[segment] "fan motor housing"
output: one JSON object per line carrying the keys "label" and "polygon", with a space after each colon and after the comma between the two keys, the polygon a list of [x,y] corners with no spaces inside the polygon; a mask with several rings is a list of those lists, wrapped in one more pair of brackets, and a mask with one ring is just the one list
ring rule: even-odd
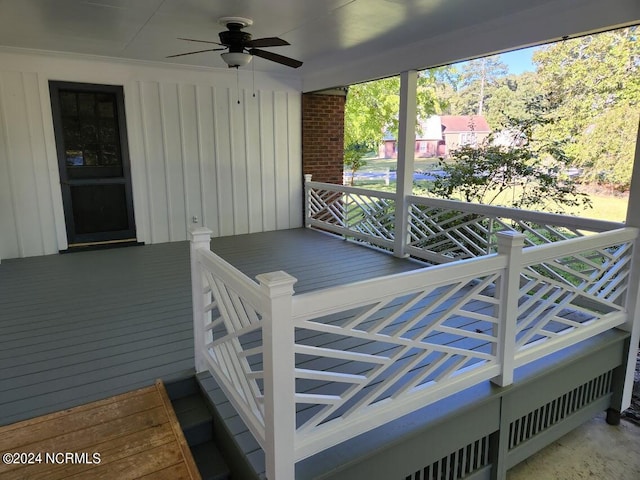
{"label": "fan motor housing", "polygon": [[226,31],[219,32],[219,37],[222,44],[230,47],[231,48],[236,47],[243,48],[245,44],[251,41],[252,36],[250,33],[237,30],[230,30]]}

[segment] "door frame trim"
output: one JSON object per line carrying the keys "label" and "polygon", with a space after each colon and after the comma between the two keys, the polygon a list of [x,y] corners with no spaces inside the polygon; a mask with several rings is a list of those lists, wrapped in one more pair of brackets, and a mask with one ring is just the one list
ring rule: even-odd
{"label": "door frame trim", "polygon": [[[57,160],[59,175],[66,234],[68,248],[80,244],[137,238],[133,197],[130,155],[128,139],[123,85],[114,85],[48,80],[52,114],[52,119]],[[123,174],[121,181],[114,181],[108,183],[123,183],[125,187],[125,198],[129,229],[102,233],[75,234],[75,224],[71,207],[71,199],[70,188],[65,188],[69,183],[66,171],[66,156],[61,122],[62,116],[59,92],[66,89],[78,91],[111,93],[116,95],[116,111],[120,145]],[[73,183],[82,184],[83,180],[77,180]]]}

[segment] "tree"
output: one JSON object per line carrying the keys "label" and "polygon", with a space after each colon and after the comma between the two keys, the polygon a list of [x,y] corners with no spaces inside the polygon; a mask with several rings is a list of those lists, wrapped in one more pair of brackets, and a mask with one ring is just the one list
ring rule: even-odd
{"label": "tree", "polygon": [[367,161],[363,159],[368,150],[366,144],[361,144],[353,143],[346,146],[344,150],[344,164],[351,172],[350,186],[353,186],[355,178],[356,172],[366,165]]}
{"label": "tree", "polygon": [[527,111],[527,105],[533,102],[539,94],[536,75],[532,72],[526,72],[519,75],[510,75],[497,81],[486,103],[486,118],[488,123],[494,131],[498,131],[508,127],[512,123],[511,119],[526,119],[529,115]]}
{"label": "tree", "polygon": [[[400,78],[396,76],[384,79],[353,85],[349,87],[345,109],[345,152],[355,146],[365,145],[371,150],[376,149],[383,139],[385,133],[389,133],[397,137],[399,108]],[[435,69],[430,71],[421,72],[418,78],[417,103],[418,109],[418,117],[424,118],[441,110],[437,97],[436,90],[436,73],[442,69]]]}
{"label": "tree", "polygon": [[349,87],[345,109],[345,151],[349,150],[352,145],[366,145],[373,150],[382,140],[385,130],[395,127],[397,131],[399,100],[399,76],[355,85]]}
{"label": "tree", "polygon": [[635,147],[634,139],[637,134],[637,123],[631,120],[638,117],[638,109],[626,105],[610,109],[597,116],[590,125],[577,140],[575,147],[580,153],[580,162],[575,162],[587,169],[582,176],[588,181],[608,185],[621,191],[625,191],[629,188],[632,171]]}
{"label": "tree", "polygon": [[508,145],[497,145],[491,136],[479,146],[462,146],[452,152],[452,162],[440,162],[440,167],[443,173],[436,176],[433,187],[429,193],[439,197],[460,199],[470,203],[499,204],[516,208],[535,209],[561,213],[565,207],[583,206],[590,207],[590,201],[588,196],[578,191],[575,183],[561,174],[566,168],[566,158],[561,144],[551,141],[536,139],[534,133],[537,127],[551,121],[546,116],[548,109],[543,98],[537,98],[536,102],[526,105],[527,117],[523,119],[511,119],[507,128],[518,141]]}
{"label": "tree", "polygon": [[573,164],[584,168],[586,180],[615,184],[620,189],[628,188],[633,162],[633,144],[636,137],[637,121],[640,114],[640,45],[637,26],[565,41],[545,47],[535,52],[533,57],[542,92],[554,102],[556,121],[543,127],[538,134],[567,142],[566,153],[573,158]]}
{"label": "tree", "polygon": [[507,75],[509,69],[500,59],[499,55],[495,55],[465,62],[455,66],[455,73],[445,77],[441,76],[438,78],[445,78],[452,87],[453,93],[448,100],[450,106],[449,113],[453,115],[486,115],[488,103],[494,91],[500,84],[501,79]]}

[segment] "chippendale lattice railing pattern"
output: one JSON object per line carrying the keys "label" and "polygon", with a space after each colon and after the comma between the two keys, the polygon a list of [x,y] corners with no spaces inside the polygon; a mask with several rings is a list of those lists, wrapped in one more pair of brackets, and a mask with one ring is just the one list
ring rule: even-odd
{"label": "chippendale lattice railing pattern", "polygon": [[[532,246],[545,244],[619,228],[624,225],[619,223],[537,212],[415,196],[408,196],[407,201],[407,225],[406,240],[403,253],[438,264],[496,253],[496,233],[505,230],[511,230],[525,234],[525,246]],[[308,181],[306,185],[306,226],[319,228],[389,249],[394,249],[396,212],[396,201],[393,193]]]}
{"label": "chippendale lattice railing pattern", "polygon": [[201,234],[200,244],[202,248],[194,249],[192,244],[192,281],[194,288],[194,311],[200,318],[195,327],[196,351],[202,355],[196,355],[197,368],[211,370],[255,437],[262,445],[265,440],[264,397],[262,378],[262,316],[270,301],[261,286],[208,250],[209,233]]}
{"label": "chippendale lattice railing pattern", "polygon": [[496,252],[496,233],[500,231],[511,230],[524,234],[525,246],[541,245],[622,227],[620,223],[602,221],[569,216],[521,210],[414,196],[410,196],[408,200],[409,230],[409,239],[406,252],[414,256],[438,263],[485,255]]}
{"label": "chippendale lattice railing pattern", "polygon": [[[580,336],[588,337],[621,324],[626,320],[625,309],[625,300],[628,289],[634,243],[638,234],[635,229],[627,228],[527,250],[522,253],[522,270],[520,274],[520,295],[517,315],[516,342],[516,357],[518,365],[529,362],[531,357],[539,358],[547,353],[551,347],[555,350],[570,345]],[[573,339],[566,338],[569,332],[573,332]]]}
{"label": "chippendale lattice railing pattern", "polygon": [[506,258],[500,257],[453,268],[433,267],[429,272],[421,271],[394,277],[374,279],[360,284],[357,289],[338,287],[293,297],[293,320],[295,328],[295,361],[297,425],[297,455],[302,458],[370,429],[374,423],[380,425],[463,388],[494,377],[501,372],[497,357],[497,327],[500,314],[493,285],[500,281]]}
{"label": "chippendale lattice railing pattern", "polygon": [[512,231],[497,233],[497,254],[430,267],[415,271],[293,296],[294,278],[283,272],[259,275],[256,283],[209,251],[209,231],[192,232],[192,273],[196,370],[209,370],[265,451],[268,477],[292,480],[295,462],[487,379],[504,386],[512,383],[514,369],[628,321],[629,286],[633,251],[639,233],[636,228],[625,228],[523,249],[527,236]]}
{"label": "chippendale lattice railing pattern", "polygon": [[345,236],[367,241],[378,246],[391,248],[393,246],[394,234],[395,203],[393,193],[380,192],[345,186],[328,184],[307,183],[306,209],[308,225],[322,228]]}

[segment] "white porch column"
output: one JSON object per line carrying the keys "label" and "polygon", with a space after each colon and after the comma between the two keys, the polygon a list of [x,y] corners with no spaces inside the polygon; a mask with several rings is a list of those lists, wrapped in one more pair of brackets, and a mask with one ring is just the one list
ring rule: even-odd
{"label": "white porch column", "polygon": [[258,275],[256,278],[270,301],[262,320],[264,388],[265,434],[265,451],[266,471],[268,480],[295,480],[295,380],[294,371],[295,367],[294,336],[295,331],[292,321],[292,306],[293,286],[297,279],[282,271]]}
{"label": "white porch column", "polygon": [[192,301],[194,332],[194,356],[196,373],[207,370],[207,368],[203,350],[205,342],[205,300],[203,275],[197,260],[197,250],[210,250],[210,243],[212,231],[204,227],[191,227],[189,230],[191,273]]}
{"label": "white porch column", "polygon": [[[625,325],[621,327],[631,332],[629,352],[627,362],[625,379],[620,412],[630,407],[640,334],[640,240],[636,240],[633,256],[631,271],[631,277],[629,281],[629,293],[626,300],[626,307],[629,314],[629,319]],[[636,146],[626,221],[626,226],[640,228],[640,120],[636,141]]]}
{"label": "white porch column", "polygon": [[417,70],[401,72],[399,122],[397,167],[397,178],[395,208],[395,224],[394,257],[406,257],[407,238],[409,230],[407,196],[412,194],[415,148],[415,132],[417,109]]}

